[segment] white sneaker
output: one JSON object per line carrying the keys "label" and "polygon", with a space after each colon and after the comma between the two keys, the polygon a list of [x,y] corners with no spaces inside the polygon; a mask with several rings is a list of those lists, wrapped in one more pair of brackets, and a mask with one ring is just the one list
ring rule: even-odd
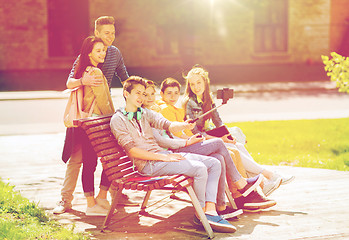
{"label": "white sneaker", "polygon": [[86,216],[107,216],[108,212],[108,210],[106,210],[106,209],[102,207],[97,204],[94,205],[96,206],[91,207],[87,207],[86,214],[85,212]]}
{"label": "white sneaker", "polygon": [[280,177],[272,180],[268,180],[264,181],[264,186],[262,190],[265,196],[268,196],[277,189],[280,185],[282,181],[282,178]]}
{"label": "white sneaker", "polygon": [[54,208],[53,213],[56,214],[61,214],[66,212],[72,209],[72,205],[63,201],[59,201],[61,202],[58,202],[56,207]]}
{"label": "white sneaker", "polygon": [[111,206],[108,200],[106,199],[97,198],[95,199],[97,204],[107,210],[109,210]]}
{"label": "white sneaker", "polygon": [[277,178],[281,177],[282,178],[281,185],[283,185],[287,184],[291,182],[295,179],[295,176],[291,175],[286,175],[274,174],[274,179]]}

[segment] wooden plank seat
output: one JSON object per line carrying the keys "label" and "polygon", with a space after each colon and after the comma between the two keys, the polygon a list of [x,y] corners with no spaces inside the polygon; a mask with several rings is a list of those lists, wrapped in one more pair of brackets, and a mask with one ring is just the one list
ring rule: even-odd
{"label": "wooden plank seat", "polygon": [[74,124],[82,128],[87,135],[97,155],[101,160],[103,168],[105,171],[112,186],[115,191],[112,197],[111,209],[109,210],[102,227],[103,232],[108,226],[121,195],[123,189],[126,189],[146,192],[141,208],[140,213],[144,213],[152,190],[159,190],[186,191],[190,197],[193,205],[204,227],[209,238],[213,238],[214,236],[213,232],[208,222],[192,187],[193,179],[184,175],[160,176],[157,178],[153,178],[148,182],[139,182],[137,178],[144,177],[134,170],[132,162],[125,153],[123,149],[119,146],[110,128],[111,115],[94,118],[90,118],[74,120]]}

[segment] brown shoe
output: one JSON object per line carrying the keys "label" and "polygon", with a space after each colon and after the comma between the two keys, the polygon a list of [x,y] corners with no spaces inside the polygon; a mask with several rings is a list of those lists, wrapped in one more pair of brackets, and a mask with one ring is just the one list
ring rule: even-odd
{"label": "brown shoe", "polygon": [[273,200],[268,199],[261,195],[256,191],[252,191],[247,197],[243,197],[243,196],[240,197],[235,199],[235,202],[238,208],[245,210],[256,210],[265,209],[273,206],[277,203]]}

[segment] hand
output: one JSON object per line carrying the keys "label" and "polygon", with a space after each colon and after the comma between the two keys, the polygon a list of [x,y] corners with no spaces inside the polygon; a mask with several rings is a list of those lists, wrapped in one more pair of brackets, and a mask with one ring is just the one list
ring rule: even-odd
{"label": "hand", "polygon": [[205,136],[204,138],[201,134],[196,134],[192,136],[187,140],[187,146],[189,146],[196,143],[201,142],[205,140]]}
{"label": "hand", "polygon": [[190,120],[192,119],[188,119],[184,122],[188,124],[184,127],[187,129],[191,130],[195,127],[196,123],[194,122],[195,123],[190,123]]}
{"label": "hand", "polygon": [[96,87],[103,83],[103,76],[101,75],[97,75],[85,74],[85,75],[82,80],[83,84],[89,86]]}
{"label": "hand", "polygon": [[225,143],[231,143],[236,144],[236,139],[232,136],[229,134],[227,134],[223,136],[222,139]]}
{"label": "hand", "polygon": [[171,154],[162,154],[164,155],[164,159],[163,157],[162,161],[167,162],[180,162],[178,161],[186,159],[181,155],[179,154],[174,154],[175,153]]}

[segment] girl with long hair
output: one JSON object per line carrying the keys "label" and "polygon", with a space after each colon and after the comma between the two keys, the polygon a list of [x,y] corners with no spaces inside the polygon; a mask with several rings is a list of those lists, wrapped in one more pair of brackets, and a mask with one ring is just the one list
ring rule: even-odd
{"label": "girl with long hair", "polygon": [[[189,119],[194,119],[199,116],[215,107],[211,94],[210,87],[210,80],[208,72],[202,67],[196,64],[184,77],[186,80],[186,86],[184,100],[184,106],[186,113],[186,117]],[[279,187],[280,184],[285,184],[293,180],[295,176],[283,176],[266,169],[257,163],[253,159],[244,146],[244,144],[238,142],[233,137],[233,140],[229,138],[229,134],[225,135],[226,136],[221,137],[228,147],[236,149],[239,151],[244,167],[248,174],[255,175],[262,173],[268,180],[264,181],[263,191],[266,196],[270,195],[275,190]],[[196,122],[196,126],[192,130],[193,134],[199,133],[203,135],[208,139],[217,138],[207,134],[206,131],[210,130],[210,121],[212,121],[215,127],[219,127],[223,125],[222,121],[217,110],[214,111],[200,119]]]}
{"label": "girl with long hair", "polygon": [[[107,192],[111,184],[103,170],[100,185],[100,190],[98,196],[94,198],[94,174],[97,164],[97,156],[90,143],[87,136],[82,129],[78,127],[68,128],[62,157],[68,161],[67,168],[62,190],[62,200],[59,205],[54,211],[54,213],[61,213],[71,209],[71,202],[73,198],[72,194],[76,186],[81,164],[83,164],[82,179],[83,190],[87,200],[87,206],[86,215],[91,216],[103,216],[107,215],[110,205],[107,199]],[[98,67],[98,64],[103,63],[106,55],[106,47],[100,38],[93,36],[89,36],[83,42],[78,62],[75,69],[74,78],[79,79],[81,88],[83,89],[83,95],[82,110],[89,113],[92,108],[92,116],[107,115],[115,112],[107,81],[102,72]],[[84,81],[90,76],[96,76],[102,78],[104,83],[94,86],[88,85],[84,85]]]}

